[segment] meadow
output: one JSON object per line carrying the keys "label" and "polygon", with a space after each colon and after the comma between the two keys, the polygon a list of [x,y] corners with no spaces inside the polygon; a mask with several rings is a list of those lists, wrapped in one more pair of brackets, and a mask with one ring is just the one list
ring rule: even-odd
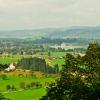
{"label": "meadow", "polygon": [[[50,82],[48,83],[55,82],[56,78],[57,77],[53,77],[49,75],[49,77],[38,78],[32,77],[25,77],[9,76],[7,73],[7,79],[5,80],[4,81],[1,77],[0,80],[0,92],[4,94],[4,96],[12,100],[22,100],[23,97],[23,100],[39,100],[42,96],[46,94],[45,82]],[[66,52],[51,52],[51,55],[49,56],[54,57],[58,58],[56,59],[52,59],[50,60],[48,59],[49,55],[48,57],[48,52],[42,52],[42,56],[41,53],[38,53],[34,56],[38,57],[42,57],[49,62],[50,62],[50,65],[53,66],[56,64],[60,65],[59,66],[60,71],[62,67],[62,64],[64,64],[64,59],[60,59],[59,57],[62,57],[66,55]],[[6,56],[0,56],[0,64],[9,64],[13,62],[17,62],[16,63],[24,57],[27,58],[27,57],[31,57],[31,55],[10,55]],[[21,82],[25,82],[26,85],[32,82],[38,82],[42,84],[42,87],[40,88],[27,89],[21,90],[19,86],[19,85]],[[6,90],[7,85],[12,85],[10,86],[14,85],[16,89],[16,91],[7,91],[7,88]]]}
{"label": "meadow", "polygon": [[46,91],[46,89],[44,88],[39,88],[41,89],[27,90],[15,92],[12,92],[5,94],[5,97],[10,98],[12,100],[39,100],[41,97],[45,95]]}
{"label": "meadow", "polygon": [[[44,95],[45,95],[46,91],[45,84],[45,82],[50,82],[48,83],[55,82],[55,80],[56,78],[49,77],[47,78],[45,77],[41,78],[27,77],[28,78],[24,77],[16,77],[8,76],[6,80],[2,80],[0,77],[0,92],[4,94],[6,98],[7,97],[10,98],[12,100],[22,100],[22,98],[25,100],[39,100],[40,97]],[[42,87],[38,88],[28,89],[21,89],[19,84],[22,82],[25,82],[23,83],[28,84],[32,82],[38,82],[42,84]],[[7,91],[6,88],[7,85],[12,85],[10,86],[14,85],[16,89],[16,91]]]}
{"label": "meadow", "polygon": [[[32,57],[32,55],[9,55],[7,56],[0,56],[0,64],[9,64],[13,62],[15,62],[16,63],[24,57],[25,58]],[[64,57],[66,54],[66,52],[51,52],[50,56],[52,57],[56,57],[58,59],[54,59],[50,60],[50,65],[53,66],[56,64],[58,64],[60,69],[61,69],[61,68],[64,63],[64,59],[59,59],[59,57]],[[40,52],[36,54],[33,56],[40,57],[41,57],[45,59],[46,60],[48,60],[48,52]],[[41,54],[42,54],[42,55],[41,56]]]}
{"label": "meadow", "polygon": [[13,55],[3,56],[4,55],[0,56],[0,64],[9,64],[13,62],[17,62],[24,57],[27,58],[25,57],[30,57],[30,55]]}

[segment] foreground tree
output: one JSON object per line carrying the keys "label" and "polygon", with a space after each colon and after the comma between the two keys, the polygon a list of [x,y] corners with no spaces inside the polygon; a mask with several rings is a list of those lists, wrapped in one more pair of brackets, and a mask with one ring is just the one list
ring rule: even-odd
{"label": "foreground tree", "polygon": [[98,70],[95,70],[97,67],[100,71],[100,56],[97,55],[97,53],[100,54],[100,52],[99,45],[97,44],[90,44],[88,48],[86,54],[82,59],[85,58],[82,62],[78,60],[78,58],[70,54],[66,55],[65,62],[65,64],[61,73],[61,77],[60,78],[57,82],[57,84],[51,84],[47,90],[47,92],[46,96],[44,96],[39,100],[100,100],[100,72],[99,74]]}
{"label": "foreground tree", "polygon": [[100,67],[100,45],[97,43],[91,43],[88,48],[86,52],[86,54],[83,58],[84,64],[85,64],[91,69],[89,70],[94,70],[98,67]]}

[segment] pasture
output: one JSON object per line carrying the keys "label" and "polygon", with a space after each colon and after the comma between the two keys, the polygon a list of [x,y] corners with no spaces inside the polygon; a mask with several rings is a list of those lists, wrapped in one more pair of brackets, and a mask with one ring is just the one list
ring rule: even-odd
{"label": "pasture", "polygon": [[44,88],[39,88],[41,89],[27,90],[15,92],[10,92],[6,94],[5,93],[5,97],[6,97],[12,100],[38,100],[43,96],[45,95],[46,91],[46,89]]}
{"label": "pasture", "polygon": [[29,55],[14,55],[2,56],[4,55],[0,56],[0,64],[9,64],[13,62],[17,62],[24,57],[26,58],[31,56]]}
{"label": "pasture", "polygon": [[[43,94],[44,96],[46,92],[45,83],[45,82],[52,83],[50,82],[55,82],[55,79],[57,78],[50,77],[46,78],[46,77],[41,78],[27,77],[28,78],[24,77],[16,77],[8,76],[7,80],[4,80],[0,78],[0,92],[4,94],[6,98],[7,97],[10,98],[12,100],[22,100],[22,98],[25,100],[39,100],[39,98],[43,96]],[[38,88],[26,89],[21,89],[19,86],[19,84],[22,82],[24,82],[26,85],[32,82],[38,82],[42,84],[42,87]],[[6,88],[7,85],[12,85],[10,86],[14,85],[16,89],[16,91],[7,91]]]}
{"label": "pasture", "polygon": [[[48,83],[55,82],[55,80],[58,78],[54,77],[53,77],[49,75],[49,77],[38,78],[32,77],[23,77],[13,76],[9,76],[9,74],[7,74],[7,79],[5,80],[4,81],[1,77],[0,80],[0,92],[4,94],[6,98],[7,97],[10,98],[12,100],[22,100],[23,97],[23,100],[39,100],[39,98],[46,94],[46,88],[45,83],[48,82]],[[28,57],[32,57],[29,55],[9,55],[7,56],[0,56],[0,64],[9,64],[13,62],[17,62],[24,57],[26,58]],[[58,64],[59,66],[60,71],[62,67],[62,66],[64,63],[64,59],[58,58],[61,57],[62,57],[66,55],[66,52],[51,52],[51,55],[49,56],[57,58],[55,59],[51,59],[50,61],[50,65],[55,66],[53,65]],[[25,85],[32,83],[30,82],[38,82],[42,84],[42,87],[40,88],[27,89],[21,90],[20,86],[19,86],[22,81],[23,83],[24,81]],[[42,52],[42,56],[41,53],[37,53],[36,55],[33,55],[37,57],[42,57],[46,59],[44,60],[48,60],[49,59],[48,52]],[[12,86],[14,85],[16,89],[16,91],[7,91],[7,85],[11,85]]]}
{"label": "pasture", "polygon": [[54,82],[55,78],[50,77],[48,78],[44,77],[42,78],[28,77],[19,77],[15,76],[17,77],[9,76],[8,76],[6,80],[2,80],[0,77],[0,92],[5,92],[6,90],[6,86],[9,85],[14,85],[18,90],[19,88],[19,83],[21,82],[25,82],[25,84],[28,84],[32,82],[40,82],[43,86],[44,88],[45,86],[45,84],[43,83],[48,82]]}
{"label": "pasture", "polygon": [[[0,56],[0,64],[9,64],[13,62],[17,62],[16,63],[24,57],[24,58],[31,57],[33,56],[31,55],[11,55],[7,56]],[[61,68],[64,63],[64,59],[59,59],[59,57],[64,57],[66,54],[66,52],[51,52],[51,57],[55,57],[58,59],[53,59],[50,61],[50,65],[53,66],[56,64],[58,64],[60,69],[61,69]],[[45,58],[46,61],[48,58],[48,52],[40,52],[35,55],[32,55],[38,57]],[[41,54],[42,54],[42,55],[41,56]]]}

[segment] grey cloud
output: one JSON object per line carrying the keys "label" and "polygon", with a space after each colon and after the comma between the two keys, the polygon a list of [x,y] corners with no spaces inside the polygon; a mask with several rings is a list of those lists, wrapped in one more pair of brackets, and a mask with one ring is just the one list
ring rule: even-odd
{"label": "grey cloud", "polygon": [[0,29],[18,29],[25,28],[23,29],[30,28],[48,27],[62,27],[80,25],[100,25],[99,21],[100,16],[99,11],[100,13],[100,8],[99,3],[100,5],[100,0],[0,0]]}

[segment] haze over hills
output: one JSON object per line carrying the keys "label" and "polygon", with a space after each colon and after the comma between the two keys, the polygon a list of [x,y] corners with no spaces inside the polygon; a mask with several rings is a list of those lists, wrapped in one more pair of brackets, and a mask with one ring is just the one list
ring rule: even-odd
{"label": "haze over hills", "polygon": [[84,27],[80,26],[82,27],[76,27],[60,28],[52,28],[42,29],[26,30],[22,30],[6,31],[0,31],[0,38],[10,38],[25,39],[29,38],[32,39],[39,39],[43,37],[46,38],[60,38],[64,39],[71,38],[81,39],[90,40],[96,40],[100,41],[100,27]]}

